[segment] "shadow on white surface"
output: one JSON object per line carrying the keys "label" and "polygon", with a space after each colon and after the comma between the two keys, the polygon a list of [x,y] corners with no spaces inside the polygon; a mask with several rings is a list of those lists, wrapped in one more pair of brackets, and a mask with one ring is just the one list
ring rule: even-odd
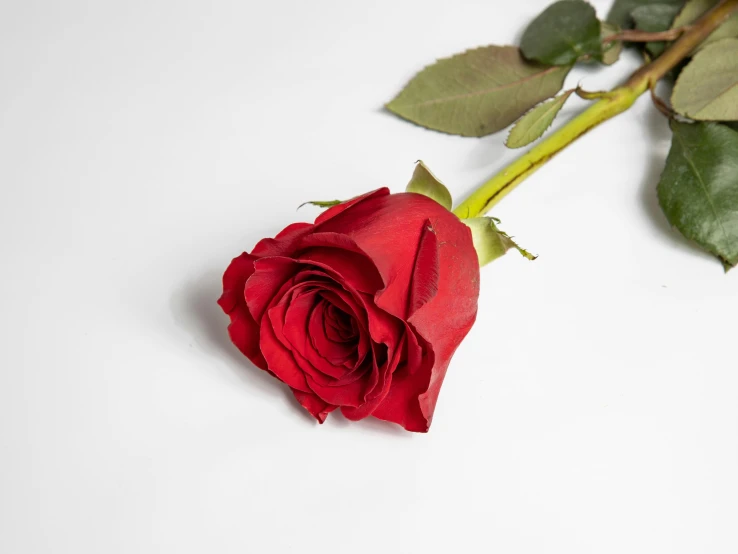
{"label": "shadow on white surface", "polygon": [[221,292],[221,272],[210,271],[199,278],[188,282],[172,296],[171,309],[176,323],[186,331],[205,354],[228,361],[224,364],[216,364],[221,367],[227,367],[233,375],[253,393],[284,399],[286,404],[306,422],[314,424],[315,420],[302,408],[286,386],[252,363],[230,341],[227,330],[228,320],[216,302]]}

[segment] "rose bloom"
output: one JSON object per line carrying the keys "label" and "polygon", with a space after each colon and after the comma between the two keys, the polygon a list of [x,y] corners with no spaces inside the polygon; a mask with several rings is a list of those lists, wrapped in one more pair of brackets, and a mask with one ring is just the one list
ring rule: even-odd
{"label": "rose bloom", "polygon": [[479,289],[479,264],[469,228],[448,210],[430,198],[416,193],[391,194],[384,188],[337,205],[322,213],[313,223],[294,223],[274,237],[261,240],[250,253],[244,253],[233,260],[223,276],[223,293],[218,302],[231,319],[229,334],[234,344],[257,366],[288,385],[301,405],[322,423],[330,412],[338,408],[351,421],[371,416],[399,424],[409,431],[425,432],[429,429],[437,399],[451,357],[475,321]]}

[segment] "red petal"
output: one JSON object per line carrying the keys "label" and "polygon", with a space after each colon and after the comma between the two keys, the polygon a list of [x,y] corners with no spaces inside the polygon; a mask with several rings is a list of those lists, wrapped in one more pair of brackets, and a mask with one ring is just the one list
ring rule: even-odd
{"label": "red petal", "polygon": [[[320,267],[328,268],[341,277],[341,281],[356,290],[373,294],[385,287],[377,269],[373,262],[353,244],[349,244],[350,240],[336,233],[320,233],[306,236],[299,245],[303,249],[296,257],[299,262],[312,263]],[[320,247],[311,247],[312,244],[320,244]]]}
{"label": "red petal", "polygon": [[370,197],[327,220],[318,222],[309,237],[304,237],[302,241],[313,241],[316,236],[328,233],[344,235],[344,242],[354,244],[374,262],[386,287],[376,295],[378,305],[397,317],[407,320],[410,303],[411,282],[422,236],[426,229],[428,219],[434,228],[441,222],[444,229],[449,231],[449,237],[438,235],[438,244],[446,243],[446,250],[454,250],[457,239],[462,237],[471,247],[471,236],[468,228],[459,221],[457,217],[433,200],[418,194],[403,193]]}
{"label": "red petal", "polygon": [[369,192],[332,207],[321,214],[315,221],[315,225],[325,222],[347,210],[367,200],[378,197],[387,196],[390,194],[389,189],[385,187]]}
{"label": "red petal", "polygon": [[261,336],[260,347],[269,369],[276,377],[293,388],[304,391],[309,391],[303,372],[298,366],[291,352],[278,340],[272,327],[269,318],[262,318],[260,329]]}
{"label": "red petal", "polygon": [[291,389],[295,397],[306,410],[322,424],[329,413],[337,408],[328,404],[327,404],[312,393],[305,392],[294,389]]}
{"label": "red petal", "polygon": [[[419,399],[428,389],[434,369],[435,356],[426,345],[425,355],[421,359],[419,355],[419,347],[415,336],[410,329],[407,335],[408,343],[408,351],[407,361],[399,366],[392,375],[392,384],[388,394],[372,414],[376,418],[399,424],[409,431],[422,432],[427,432],[433,414],[426,414],[421,407]],[[421,365],[413,365],[419,361]]]}
{"label": "red petal", "polygon": [[358,379],[349,383],[333,386],[326,386],[321,384],[309,374],[306,374],[306,378],[309,388],[318,396],[326,402],[332,405],[357,407],[361,405],[365,402],[366,390],[367,386],[363,379]]}
{"label": "red petal", "polygon": [[234,345],[258,367],[267,370],[267,364],[262,354],[260,347],[260,339],[259,326],[255,323],[248,310],[245,306],[239,306],[230,313],[231,318],[231,322],[228,328],[229,335]]}
{"label": "red petal", "polygon": [[275,297],[280,290],[290,278],[294,276],[299,266],[292,259],[281,257],[261,258],[254,263],[255,271],[245,284],[244,295],[250,311],[256,321],[260,321],[270,303],[278,301]]}
{"label": "red petal", "polygon": [[223,278],[223,293],[218,302],[222,309],[230,316],[231,322],[228,328],[229,335],[234,345],[258,367],[262,369],[267,369],[267,364],[260,350],[259,326],[256,324],[247,307],[244,295],[244,285],[247,279],[253,274],[255,257],[244,253],[232,260],[225,272]]}
{"label": "red petal", "polygon": [[295,243],[303,236],[309,233],[314,226],[313,224],[300,222],[289,225],[274,238],[267,238],[263,239],[256,245],[252,251],[252,255],[260,258],[264,257],[289,255],[293,252]]}
{"label": "red petal", "polygon": [[393,359],[387,361],[383,368],[377,367],[375,357],[374,364],[374,373],[377,377],[377,384],[371,394],[363,404],[355,408],[342,407],[341,411],[346,418],[354,421],[359,420],[374,414],[374,413],[383,402],[393,387],[393,374],[401,357],[402,345],[398,345],[394,353]]}
{"label": "red petal", "polygon": [[435,297],[438,291],[439,267],[438,241],[430,221],[427,219],[422,233],[412,274],[408,314],[411,315]]}
{"label": "red petal", "polygon": [[245,305],[244,290],[245,281],[254,273],[254,267],[255,257],[246,253],[244,253],[233,259],[227,268],[223,276],[223,293],[218,302],[218,303],[227,315],[239,305]]}

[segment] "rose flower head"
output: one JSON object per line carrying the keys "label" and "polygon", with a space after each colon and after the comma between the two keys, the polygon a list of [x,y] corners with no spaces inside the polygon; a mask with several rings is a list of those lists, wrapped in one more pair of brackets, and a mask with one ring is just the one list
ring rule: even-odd
{"label": "rose flower head", "polygon": [[289,386],[299,402],[321,423],[337,408],[351,421],[371,416],[399,424],[409,431],[427,432],[451,357],[476,320],[480,261],[472,234],[474,227],[450,212],[450,194],[447,200],[417,186],[421,176],[433,185],[430,192],[446,189],[419,163],[408,189],[419,188],[419,192],[390,194],[386,187],[332,206],[311,223],[293,223],[273,238],[263,239],[249,252],[235,258],[225,272],[220,306],[230,317],[229,334],[234,344],[255,364]]}

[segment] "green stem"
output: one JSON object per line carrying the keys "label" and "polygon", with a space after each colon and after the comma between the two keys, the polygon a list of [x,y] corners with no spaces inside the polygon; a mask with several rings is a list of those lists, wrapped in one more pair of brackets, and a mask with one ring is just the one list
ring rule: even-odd
{"label": "green stem", "polygon": [[651,88],[660,79],[683,60],[727,18],[738,8],[738,0],[724,0],[705,14],[685,31],[676,42],[655,60],[636,71],[625,84],[615,89],[593,104],[583,112],[494,176],[474,191],[467,199],[454,209],[454,213],[461,218],[477,217],[488,211],[517,185],[543,165],[560,151],[593,128],[630,108],[638,97]]}

